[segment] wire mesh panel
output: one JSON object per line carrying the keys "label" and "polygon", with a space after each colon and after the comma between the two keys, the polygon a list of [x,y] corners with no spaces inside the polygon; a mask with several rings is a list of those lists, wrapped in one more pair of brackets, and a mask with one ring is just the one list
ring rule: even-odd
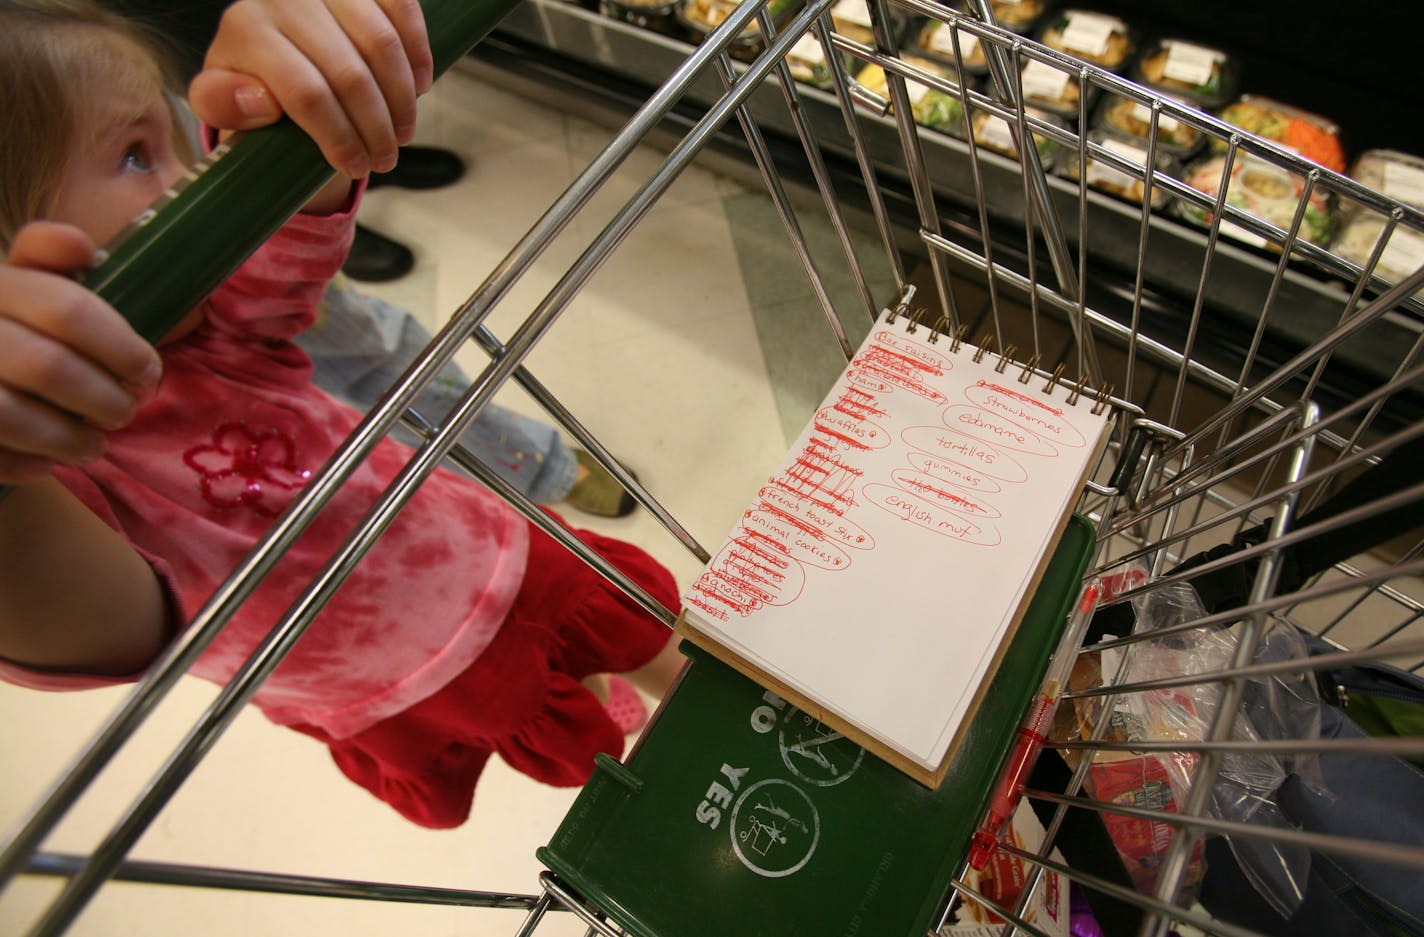
{"label": "wire mesh panel", "polygon": [[[957,890],[1029,933],[1046,932],[1024,913],[1047,881],[1073,885],[1112,932],[1163,933],[1182,924],[1229,935],[1273,928],[1213,900],[1212,870],[1241,870],[1256,902],[1283,920],[1298,912],[1323,868],[1359,884],[1373,913],[1406,930],[1424,857],[1417,800],[1381,805],[1396,767],[1424,753],[1418,729],[1358,731],[1371,698],[1403,696],[1424,659],[1417,510],[1424,488],[1412,467],[1421,434],[1420,285],[1408,238],[1424,233],[1424,213],[1320,163],[1117,75],[1109,66],[1038,43],[994,23],[987,1],[964,13],[924,0],[871,0],[868,34],[854,34],[832,15],[833,0],[812,0],[793,13],[749,0],[730,11],[528,231],[308,487],[15,834],[0,857],[0,880],[29,870],[69,880],[32,934],[60,934],[109,878],[521,909],[530,934],[553,906],[574,912],[593,933],[621,934],[600,910],[550,874],[535,897],[125,863],[130,847],[428,475],[446,459],[478,478],[667,623],[675,617],[460,447],[458,438],[506,382],[517,382],[620,480],[696,559],[708,552],[529,371],[524,362],[583,288],[722,126],[739,126],[833,337],[846,355],[880,308],[891,306],[1013,358],[1054,381],[1101,390],[1121,411],[1109,464],[1079,505],[1097,526],[1098,549],[1087,575],[1103,598],[1065,653],[1075,658],[1049,742],[1025,794],[1046,831],[1039,847],[999,846],[1029,867],[1029,887],[1006,899],[966,875]],[[40,855],[42,840],[379,439],[402,420],[426,440],[91,856]],[[689,89],[711,82],[720,92],[649,177],[590,238],[515,329],[498,338],[487,319]],[[470,342],[489,358],[454,412],[432,424],[409,410],[417,394]],[[866,217],[896,288],[878,296],[853,229]],[[1141,136],[1136,143],[1087,132],[1097,108],[1126,108]],[[1335,219],[1369,219],[1350,251],[1332,250],[1325,234]],[[835,250],[817,256],[801,228],[813,213],[834,231]],[[1214,161],[1189,174],[1171,151],[1188,134]],[[1333,803],[1396,822],[1353,827],[1317,805]],[[834,296],[824,271],[851,271],[851,300]],[[780,143],[790,138],[802,152],[790,163]],[[922,35],[944,31],[928,57]],[[810,118],[830,110],[840,125]],[[818,63],[808,83],[802,59]]]}

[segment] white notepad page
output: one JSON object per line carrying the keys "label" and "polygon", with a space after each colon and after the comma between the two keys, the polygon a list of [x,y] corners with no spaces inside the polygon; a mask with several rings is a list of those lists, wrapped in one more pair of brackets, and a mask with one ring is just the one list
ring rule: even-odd
{"label": "white notepad page", "polygon": [[690,626],[917,764],[932,768],[940,763],[1075,501],[1109,423],[1086,394],[1069,406],[1070,387],[1058,386],[1046,394],[1042,375],[1021,384],[1022,366],[988,353],[975,363],[976,348],[965,343],[952,353],[950,339],[900,317],[889,325],[883,315],[817,411],[684,599]]}

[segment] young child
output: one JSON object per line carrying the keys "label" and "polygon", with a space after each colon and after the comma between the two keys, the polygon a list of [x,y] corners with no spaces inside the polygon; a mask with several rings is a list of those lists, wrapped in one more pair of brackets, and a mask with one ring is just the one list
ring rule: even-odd
{"label": "young child", "polygon": [[[360,176],[387,167],[413,132],[416,94],[431,81],[430,55],[418,6],[359,0],[242,0],[230,8],[189,96],[197,115],[214,128],[249,129],[290,113],[341,174],[160,343],[156,355],[113,310],[74,280],[101,246],[181,175],[183,166],[159,56],[141,32],[83,0],[0,0],[0,239],[0,482],[15,486],[0,503],[0,677],[40,689],[71,689],[135,679],[263,535],[269,524],[357,424],[358,414],[312,386],[310,362],[291,339],[312,323],[324,287],[340,266],[350,240]],[[253,699],[268,718],[326,742],[342,771],[416,823],[439,829],[467,818],[477,777],[492,752],[541,782],[570,786],[587,779],[597,750],[621,754],[624,735],[592,689],[617,672],[654,696],[666,691],[681,664],[671,632],[484,488],[443,469],[429,478]],[[388,440],[380,445],[203,654],[193,672],[225,682],[318,571],[409,454]],[[672,609],[678,598],[671,576],[639,548],[587,532],[576,533]]]}

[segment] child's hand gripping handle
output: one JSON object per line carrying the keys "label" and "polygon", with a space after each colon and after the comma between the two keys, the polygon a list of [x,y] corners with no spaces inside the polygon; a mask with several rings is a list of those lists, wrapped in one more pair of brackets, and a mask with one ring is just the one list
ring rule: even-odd
{"label": "child's hand gripping handle", "polygon": [[[191,175],[115,245],[107,258],[84,282],[119,311],[140,334],[152,341],[162,336],[238,267],[262,243],[282,225],[335,173],[311,139],[288,119],[235,137],[214,159],[207,160],[195,178]],[[479,41],[515,6],[518,0],[421,0],[437,77]]]}
{"label": "child's hand gripping handle", "polygon": [[[84,284],[113,306],[147,339],[156,342],[239,267],[247,257],[301,208],[335,173],[313,141],[288,118],[279,123],[232,137],[108,246],[107,258],[85,279]],[[436,77],[445,71],[479,41],[515,6],[518,0],[422,0]],[[0,485],[0,498],[10,489]]]}

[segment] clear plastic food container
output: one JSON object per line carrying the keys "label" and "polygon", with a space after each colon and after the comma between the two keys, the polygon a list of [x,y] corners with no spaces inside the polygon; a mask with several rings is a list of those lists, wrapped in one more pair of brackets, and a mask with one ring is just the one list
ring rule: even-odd
{"label": "clear plastic food container", "polygon": [[680,0],[600,0],[598,8],[602,15],[623,22],[671,35],[681,36],[683,31],[678,21],[677,13]]}
{"label": "clear plastic food container", "polygon": [[[975,141],[978,145],[1018,160],[1018,151],[1014,144],[1009,123],[996,115],[976,109],[972,121]],[[1051,172],[1057,169],[1062,160],[1065,148],[1058,141],[1039,134],[1034,134],[1035,146],[1044,170]],[[1066,128],[1066,123],[1051,113],[1035,108],[1027,108],[1025,113],[1051,124]]]}
{"label": "clear plastic food container", "polygon": [[[1143,201],[1145,182],[1143,178],[1089,155],[1085,179],[1088,186],[1140,205]],[[1100,131],[1092,131],[1088,136],[1089,141],[1100,144],[1106,149],[1132,163],[1145,168],[1147,164],[1147,150],[1133,143]],[[1070,148],[1065,151],[1063,174],[1077,182],[1080,176],[1077,150]],[[1160,171],[1179,176],[1181,167],[1171,156],[1159,151],[1155,167]],[[1153,185],[1153,206],[1159,208],[1166,205],[1169,196],[1161,186]]]}
{"label": "clear plastic food container", "polygon": [[[1299,198],[1305,187],[1305,178],[1242,152],[1233,163],[1226,195],[1227,203],[1285,231],[1290,230]],[[1316,187],[1307,204],[1298,237],[1321,246],[1327,245],[1331,239],[1332,211],[1327,193]],[[1183,181],[1214,199],[1219,189],[1226,157],[1218,155],[1207,157],[1190,166]],[[1223,234],[1253,246],[1279,250],[1279,246],[1224,218],[1219,230]],[[1203,227],[1209,226],[1212,216],[1207,209],[1181,200],[1177,205],[1181,216]]]}
{"label": "clear plastic food container", "polygon": [[798,40],[788,52],[786,59],[790,71],[794,79],[824,89],[833,88],[834,81],[829,63],[820,42],[814,33],[807,33]]}
{"label": "clear plastic food container", "polygon": [[[1392,232],[1373,271],[1385,279],[1397,283],[1424,266],[1424,235],[1400,225]],[[1367,262],[1386,226],[1385,218],[1377,214],[1367,213],[1343,225],[1332,246],[1334,253],[1363,267]]]}
{"label": "clear plastic food container", "polygon": [[1133,77],[1141,83],[1179,99],[1186,99],[1206,108],[1218,108],[1232,100],[1239,93],[1241,70],[1238,61],[1223,51],[1178,39],[1161,39],[1146,45],[1133,70]]}
{"label": "clear plastic food container", "polygon": [[1420,210],[1424,210],[1424,158],[1396,151],[1376,149],[1364,152],[1356,160],[1350,172],[1351,177],[1377,192]]}
{"label": "clear plastic food container", "polygon": [[1068,9],[1048,18],[1040,30],[1039,41],[1044,45],[1112,71],[1120,71],[1137,48],[1137,34],[1121,19],[1105,14],[1078,9]]}
{"label": "clear plastic food container", "polygon": [[[678,20],[696,42],[700,42],[710,32],[726,20],[739,5],[740,0],[684,0],[678,9]],[[729,54],[739,59],[750,60],[764,50],[765,46],[757,20],[753,19],[732,42],[728,48]],[[783,27],[799,7],[801,0],[771,0],[766,9],[778,28]]]}
{"label": "clear plastic food container", "polygon": [[866,45],[874,45],[874,38],[867,0],[840,0],[830,10],[834,28],[837,33]]}
{"label": "clear plastic food container", "polygon": [[[1094,119],[1094,127],[1136,143],[1145,149],[1147,145],[1152,114],[1149,107],[1137,101],[1110,93],[1098,104]],[[1158,147],[1183,161],[1191,158],[1202,146],[1205,138],[1199,131],[1163,112],[1158,117]]]}
{"label": "clear plastic food container", "polygon": [[1030,33],[1038,23],[1048,6],[1045,0],[991,0],[991,10],[998,24],[1012,31],[1024,34]]}
{"label": "clear plastic food container", "polygon": [[1099,91],[1096,85],[1080,83],[1076,75],[1046,62],[1026,58],[1020,76],[1021,85],[1025,104],[1038,107],[1070,121],[1076,120],[1080,114],[1080,97],[1085,91],[1088,98],[1088,112],[1091,113],[1092,103]]}
{"label": "clear plastic food container", "polygon": [[[1424,210],[1424,158],[1389,150],[1371,150],[1359,155],[1351,169],[1351,177],[1381,194],[1418,209]],[[1336,254],[1364,267],[1386,226],[1385,216],[1348,201],[1338,211],[1340,226],[1331,248]],[[1382,277],[1397,282],[1424,266],[1424,236],[1414,229],[1398,224],[1383,249],[1374,271]]]}
{"label": "clear plastic food container", "polygon": [[[947,24],[935,19],[926,19],[912,30],[907,42],[912,53],[947,63],[952,65],[956,64],[953,36],[954,30]],[[958,29],[959,51],[965,71],[976,74],[985,74],[988,70],[988,63],[984,47],[975,35],[963,29]]]}
{"label": "clear plastic food container", "polygon": [[[1245,95],[1218,112],[1221,119],[1241,129],[1271,141],[1327,168],[1344,173],[1346,164],[1339,128],[1335,123],[1319,115],[1264,97]],[[1213,141],[1213,149],[1225,150],[1225,141]]]}
{"label": "clear plastic food container", "polygon": [[[907,78],[906,85],[912,108],[913,119],[919,125],[958,136],[963,136],[963,104],[959,97],[945,93]],[[856,76],[856,80],[867,89],[888,99],[889,95],[887,77],[879,65],[865,66]],[[903,61],[948,79],[955,84],[960,84],[960,78],[953,68],[935,61],[915,56],[904,56]]]}
{"label": "clear plastic food container", "polygon": [[[906,38],[906,42],[912,52],[956,65],[950,26],[934,18],[925,18],[917,22]],[[994,1],[991,6],[999,26],[1024,34],[1037,22],[1044,9],[1043,0],[1021,0],[1017,2]],[[987,73],[988,63],[986,52],[978,37],[961,28],[958,37],[965,70],[976,75]],[[970,9],[963,3],[955,0],[944,4],[950,9],[962,14]]]}

